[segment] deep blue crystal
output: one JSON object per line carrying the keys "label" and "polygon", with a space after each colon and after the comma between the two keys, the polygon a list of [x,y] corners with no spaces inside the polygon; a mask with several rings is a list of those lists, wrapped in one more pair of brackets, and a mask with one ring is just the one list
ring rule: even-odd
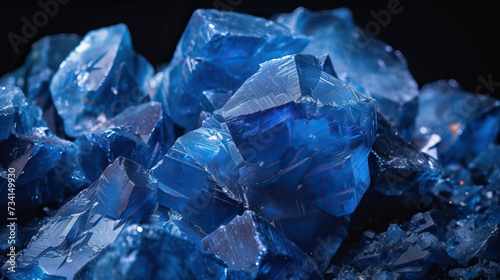
{"label": "deep blue crystal", "polygon": [[339,78],[355,89],[369,95],[377,100],[377,110],[385,116],[388,121],[406,137],[410,137],[414,124],[414,119],[417,113],[418,105],[418,86],[408,69],[406,61],[400,51],[394,49],[355,25],[352,12],[346,8],[314,12],[301,7],[289,14],[283,14],[275,16],[275,21],[284,24],[292,29],[314,37],[312,43],[302,52],[319,56],[326,54],[330,55],[334,63],[335,70]]}
{"label": "deep blue crystal", "polygon": [[[77,160],[78,152],[77,147],[72,142],[61,139],[49,132],[47,128],[38,128],[32,132],[18,136],[12,135],[7,139],[0,142],[0,202],[5,206],[9,200],[8,191],[8,169],[15,169],[15,188],[16,214],[20,215],[35,210],[41,206],[51,203],[61,203],[69,196],[75,194],[88,184],[87,179],[83,173]],[[1,218],[7,215],[7,211],[0,213]]]}
{"label": "deep blue crystal", "polygon": [[[151,214],[156,206],[156,191],[159,185],[147,172],[143,167],[130,160],[120,157],[104,171],[100,178],[62,207],[38,233],[31,241],[27,248],[17,254],[17,264],[16,273],[8,275],[10,279],[24,279],[31,277],[46,279],[50,277],[63,277],[72,278],[79,269],[94,258],[101,250],[114,241],[122,230],[129,224],[145,221]],[[7,263],[2,269],[7,269]]]}
{"label": "deep blue crystal", "polygon": [[480,152],[490,144],[494,142],[500,130],[500,101],[485,95],[469,93],[462,90],[456,81],[452,80],[443,80],[423,86],[421,92],[419,99],[419,113],[416,119],[416,135],[423,134],[438,134],[442,139],[441,143],[438,147],[441,158],[444,163],[457,162]]}
{"label": "deep blue crystal", "polygon": [[372,176],[372,186],[377,190],[387,195],[400,195],[407,189],[413,187],[418,187],[420,193],[424,193],[430,189],[437,183],[441,176],[442,172],[439,162],[430,156],[420,152],[404,138],[400,136],[399,132],[391,127],[382,115],[379,114],[377,118],[378,124],[378,132],[369,157],[370,168],[370,172]]}
{"label": "deep blue crystal", "polygon": [[244,81],[258,70],[260,63],[289,54],[298,53],[303,50],[309,41],[306,37],[298,34],[281,25],[265,19],[239,13],[200,9],[194,12],[179,42],[171,62],[161,75],[161,80],[155,89],[155,98],[163,103],[167,112],[174,122],[184,128],[191,130],[197,127],[201,109],[199,105],[203,90],[225,89],[235,91]]}
{"label": "deep blue crystal", "polygon": [[109,120],[90,129],[90,133],[84,135],[76,139],[75,143],[78,147],[79,151],[79,161],[87,177],[92,181],[96,180],[105,168],[117,158],[122,156],[132,160],[147,168],[154,166],[168,150],[171,146],[174,140],[174,133],[171,121],[162,112],[162,105],[156,102],[150,102],[135,106],[131,106]]}
{"label": "deep blue crystal", "polygon": [[66,134],[72,137],[76,137],[81,135],[97,124],[105,121],[132,105],[138,105],[147,98],[148,81],[153,73],[153,67],[141,56],[134,52],[128,28],[123,24],[119,24],[89,32],[80,43],[61,64],[50,83],[50,89],[54,103],[58,113],[63,119]]}
{"label": "deep blue crystal", "polygon": [[82,268],[75,276],[75,280],[107,279],[112,280],[139,278],[144,279],[167,279],[220,280],[242,280],[251,278],[233,277],[241,274],[234,274],[228,270],[224,262],[211,254],[201,251],[191,243],[173,236],[164,231],[147,226],[131,225],[122,231],[115,241],[100,253],[97,257]]}
{"label": "deep blue crystal", "polygon": [[234,270],[242,270],[252,275],[253,279],[322,279],[321,275],[313,261],[294,244],[267,222],[251,211],[246,211],[240,216],[236,217],[226,225],[220,227],[202,240],[203,249],[216,255],[226,262],[229,267]]}

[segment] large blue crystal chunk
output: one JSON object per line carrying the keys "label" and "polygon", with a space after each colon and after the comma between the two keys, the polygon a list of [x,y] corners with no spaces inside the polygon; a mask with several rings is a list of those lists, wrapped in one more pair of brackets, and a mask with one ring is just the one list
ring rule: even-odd
{"label": "large blue crystal chunk", "polygon": [[407,63],[401,52],[392,48],[355,25],[351,11],[346,8],[313,12],[301,7],[289,14],[282,14],[275,17],[276,22],[286,25],[292,29],[314,37],[312,41],[302,53],[313,54],[318,56],[329,54],[334,62],[335,70],[339,78],[344,81],[350,86],[377,99],[377,110],[397,129],[406,137],[410,137],[414,124],[414,119],[417,113],[418,105],[418,86],[408,69]]}
{"label": "large blue crystal chunk", "polygon": [[143,167],[130,160],[120,157],[104,171],[100,178],[89,187],[81,192],[69,202],[60,208],[53,218],[44,226],[32,240],[27,248],[17,254],[17,264],[16,273],[8,275],[10,279],[25,279],[29,277],[44,279],[50,278],[65,277],[71,279],[79,269],[94,258],[105,247],[114,241],[122,230],[129,224],[143,222],[150,216],[156,206],[157,181],[152,178]]}
{"label": "large blue crystal chunk", "polygon": [[404,138],[400,136],[399,132],[391,127],[382,115],[379,114],[377,119],[378,123],[378,132],[369,157],[370,169],[372,176],[372,184],[375,189],[387,195],[401,195],[405,190],[413,187],[417,187],[420,193],[425,193],[437,183],[441,176],[442,172],[441,167],[438,161],[426,154],[420,152]]}
{"label": "large blue crystal chunk", "polygon": [[10,134],[15,134],[19,135],[28,133],[35,127],[46,126],[46,122],[42,118],[42,110],[36,106],[29,104],[24,94],[19,87],[11,86],[0,86],[0,141],[9,138]]}
{"label": "large blue crystal chunk", "polygon": [[423,134],[437,134],[441,137],[442,141],[438,148],[442,161],[446,164],[453,162],[461,161],[478,153],[488,146],[490,143],[494,143],[497,136],[500,130],[500,101],[485,95],[469,93],[462,90],[455,80],[441,80],[422,87],[419,102],[419,113],[416,119],[416,135]]}
{"label": "large blue crystal chunk", "polygon": [[181,279],[206,280],[242,280],[251,278],[240,278],[230,272],[224,262],[213,255],[202,251],[191,243],[173,236],[164,231],[149,226],[131,225],[121,232],[116,240],[99,254],[94,260],[83,267],[75,276],[75,280],[107,279],[111,280],[130,279],[168,279],[172,280]]}
{"label": "large blue crystal chunk", "polygon": [[156,102],[149,102],[139,105],[129,107],[114,117],[103,123],[91,128],[89,133],[78,138],[75,142],[79,149],[79,160],[86,175],[91,181],[96,180],[107,166],[113,162],[121,155],[136,162],[147,168],[150,168],[157,163],[173,144],[174,138],[174,133],[171,121],[162,112],[162,105]]}
{"label": "large blue crystal chunk", "polygon": [[[8,171],[13,169],[15,177],[15,188],[16,214],[20,215],[35,210],[39,207],[52,203],[61,203],[69,196],[75,194],[89,183],[83,173],[77,160],[78,151],[76,146],[72,142],[61,139],[49,132],[47,128],[38,128],[32,132],[18,136],[12,135],[7,139],[0,142],[0,203],[6,206],[9,199],[8,192]],[[8,211],[0,213],[0,217],[4,218]]]}
{"label": "large blue crystal chunk", "polygon": [[253,279],[322,279],[321,275],[315,263],[281,233],[268,223],[257,215],[250,211],[245,211],[243,215],[235,217],[232,221],[227,224],[222,226],[202,240],[203,249],[216,255],[226,262],[229,267],[234,270],[242,270],[252,275]]}
{"label": "large blue crystal chunk", "polygon": [[176,124],[186,129],[191,130],[197,127],[200,111],[199,103],[204,90],[220,89],[235,90],[249,77],[257,71],[260,63],[286,55],[301,52],[309,41],[306,37],[298,34],[279,24],[259,17],[231,12],[225,12],[214,10],[200,10],[194,12],[178,44],[171,62],[163,72],[163,78],[156,87],[155,92],[156,100],[162,101],[168,113]]}
{"label": "large blue crystal chunk", "polygon": [[58,113],[63,119],[66,134],[72,137],[78,137],[97,124],[105,121],[122,111],[129,106],[139,104],[147,98],[148,81],[153,73],[153,67],[140,55],[134,52],[128,28],[123,23],[89,32],[77,46],[62,63],[51,81],[50,88],[53,101]]}

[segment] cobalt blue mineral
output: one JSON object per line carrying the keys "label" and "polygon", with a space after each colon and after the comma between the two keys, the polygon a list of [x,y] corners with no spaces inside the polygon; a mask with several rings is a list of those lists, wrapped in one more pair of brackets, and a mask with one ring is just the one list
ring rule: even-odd
{"label": "cobalt blue mineral", "polygon": [[131,225],[122,231],[115,241],[100,253],[97,257],[82,268],[75,276],[75,280],[107,279],[111,280],[132,279],[157,279],[174,280],[181,279],[204,280],[243,280],[252,278],[233,277],[239,275],[231,273],[224,262],[213,255],[202,251],[190,242],[171,235],[164,231],[149,226]]}
{"label": "cobalt blue mineral", "polygon": [[147,168],[154,166],[168,150],[174,142],[174,133],[171,121],[163,114],[161,104],[154,102],[149,102],[135,106],[131,106],[109,120],[90,129],[90,133],[80,136],[75,142],[79,150],[79,161],[87,177],[92,181],[96,180],[107,166],[120,156],[123,156],[136,162]]}
{"label": "cobalt blue mineral", "polygon": [[19,135],[30,133],[33,128],[47,126],[45,121],[42,118],[42,112],[39,107],[29,104],[24,94],[20,88],[13,86],[0,86],[0,141],[9,138],[10,134]]}
{"label": "cobalt blue mineral", "polygon": [[259,69],[259,63],[286,55],[301,52],[309,41],[305,36],[298,34],[279,24],[259,17],[231,12],[198,9],[194,12],[179,42],[171,62],[163,72],[161,82],[155,87],[155,99],[161,101],[165,107],[166,111],[176,124],[188,130],[192,130],[197,127],[201,109],[199,105],[204,90],[226,89],[235,91],[244,81]]}
{"label": "cobalt blue mineral", "polygon": [[387,195],[401,195],[405,190],[413,187],[418,188],[420,193],[425,193],[435,185],[441,177],[442,171],[439,162],[430,156],[421,152],[400,135],[398,131],[394,129],[390,125],[380,113],[377,117],[378,125],[377,137],[373,145],[369,158],[370,168],[370,172],[372,176],[372,186],[377,190]]}
{"label": "cobalt blue mineral", "polygon": [[129,31],[126,25],[119,24],[89,32],[78,45],[61,64],[51,81],[50,88],[53,101],[58,113],[62,117],[66,134],[71,137],[77,137],[88,131],[92,127],[114,116],[130,106],[139,104],[148,99],[147,94],[148,82],[153,73],[153,67],[140,55],[134,52]]}
{"label": "cobalt blue mineral", "polygon": [[[76,145],[69,141],[61,139],[49,132],[47,128],[38,128],[29,133],[18,136],[12,135],[7,139],[0,142],[0,203],[7,205],[8,199],[8,171],[13,169],[15,177],[15,200],[16,204],[15,215],[20,215],[27,213],[50,203],[63,203],[67,197],[75,194],[89,184],[77,160],[78,151]],[[0,213],[1,218],[7,215],[7,211]]]}
{"label": "cobalt blue mineral", "polygon": [[438,148],[442,161],[446,164],[454,162],[460,162],[480,152],[490,144],[494,142],[500,130],[500,101],[486,95],[476,94],[470,93],[463,91],[455,80],[441,80],[422,87],[419,99],[419,113],[416,119],[416,135],[437,134],[442,138],[441,142]]}
{"label": "cobalt blue mineral", "polygon": [[338,77],[352,87],[364,93],[369,95],[377,100],[377,110],[397,129],[407,138],[411,135],[414,125],[414,121],[418,108],[418,86],[408,69],[406,61],[400,51],[394,49],[370,34],[370,30],[366,31],[355,25],[352,12],[346,8],[314,12],[301,7],[289,14],[283,14],[275,16],[275,21],[314,38],[303,53],[319,56],[326,54],[330,55]]}
{"label": "cobalt blue mineral", "polygon": [[43,116],[52,132],[59,136],[64,136],[63,124],[62,120],[57,113],[54,107],[49,87],[51,79],[61,63],[78,44],[82,38],[75,34],[58,34],[44,37],[32,44],[31,50],[22,66],[12,72],[0,77],[0,85],[12,85],[20,87],[26,94],[29,102],[40,107],[43,111]]}
{"label": "cobalt blue mineral", "polygon": [[180,137],[169,152],[150,172],[166,186],[159,189],[164,195],[164,205],[178,210],[186,220],[196,225],[202,237],[228,222],[244,208],[252,210],[271,223],[305,252],[318,262],[320,270],[324,269],[345,235],[349,218],[343,215],[352,213],[369,184],[369,177],[367,157],[375,136],[376,120],[374,100],[347,87],[342,82],[323,71],[318,58],[308,55],[295,55],[265,62],[256,74],[247,80],[222,108],[203,123],[213,123],[215,127],[203,127]]}
{"label": "cobalt blue mineral", "polygon": [[[65,277],[71,279],[80,268],[97,256],[100,251],[115,240],[119,234],[127,225],[145,221],[151,214],[156,206],[156,191],[159,183],[150,176],[144,168],[136,163],[127,159],[120,157],[102,173],[100,178],[62,207],[38,233],[31,241],[26,249],[18,253],[16,257],[17,261],[16,272],[12,274],[8,274],[10,279],[25,279],[29,277],[40,279],[59,279],[56,277]],[[7,263],[2,269],[7,270]]]}
{"label": "cobalt blue mineral", "polygon": [[242,270],[252,275],[253,279],[322,279],[321,274],[313,261],[294,244],[267,222],[256,214],[250,211],[245,211],[242,215],[236,217],[226,225],[220,227],[202,240],[203,249],[218,256],[227,263],[228,267],[234,270]]}

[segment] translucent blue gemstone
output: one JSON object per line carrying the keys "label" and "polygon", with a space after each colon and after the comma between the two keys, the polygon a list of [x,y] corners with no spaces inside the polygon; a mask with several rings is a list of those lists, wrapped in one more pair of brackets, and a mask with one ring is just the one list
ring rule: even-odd
{"label": "translucent blue gemstone", "polygon": [[149,169],[156,164],[172,145],[174,140],[174,133],[171,121],[162,112],[162,105],[156,102],[149,102],[139,105],[129,107],[114,117],[103,123],[89,129],[90,133],[84,135],[76,139],[75,143],[78,147],[79,151],[79,161],[87,177],[92,181],[96,180],[107,166],[115,161],[116,158],[122,156],[132,160]]}
{"label": "translucent blue gemstone", "polygon": [[46,122],[42,119],[42,112],[39,107],[29,104],[24,94],[20,88],[12,86],[0,86],[0,141],[9,138],[11,134],[20,135],[30,133],[34,127],[45,127],[47,126]]}
{"label": "translucent blue gemstone", "polygon": [[[270,183],[279,180],[283,188],[292,189],[298,195],[314,202],[316,206],[337,216],[352,213],[356,207],[370,182],[367,158],[375,137],[376,127],[375,104],[374,100],[348,87],[342,82],[323,71],[316,57],[308,55],[293,55],[262,63],[259,71],[245,82],[224,106],[220,111],[235,144],[245,161],[267,170],[268,175],[262,174],[262,182]],[[259,187],[260,182],[251,187]]]}
{"label": "translucent blue gemstone", "polygon": [[[0,203],[7,205],[8,199],[8,169],[15,169],[15,187],[16,215],[21,215],[31,212],[36,212],[37,208],[52,203],[61,203],[69,196],[75,194],[89,184],[77,160],[78,152],[77,147],[72,142],[61,139],[49,132],[47,128],[39,128],[30,133],[19,136],[12,135],[0,143],[0,196]],[[3,219],[8,211],[4,211],[0,215]]]}
{"label": "translucent blue gemstone", "polygon": [[468,163],[467,167],[473,172],[477,179],[484,182],[493,181],[495,175],[500,169],[500,145],[494,145],[492,142],[487,148],[482,151]]}
{"label": "translucent blue gemstone", "polygon": [[400,195],[406,190],[413,187],[418,189],[420,193],[425,193],[435,185],[441,177],[442,171],[439,162],[430,156],[419,151],[405,139],[403,138],[397,130],[393,129],[380,113],[377,118],[378,124],[378,132],[369,157],[370,168],[370,172],[372,176],[372,186],[377,190],[387,195]]}
{"label": "translucent blue gemstone", "polygon": [[242,215],[236,217],[226,225],[220,227],[202,240],[203,249],[216,255],[226,262],[229,268],[235,270],[242,270],[252,275],[253,279],[322,279],[321,274],[313,261],[294,244],[267,222],[256,214],[250,211],[245,211]]}
{"label": "translucent blue gemstone", "polygon": [[[100,178],[62,207],[38,233],[31,241],[27,248],[17,254],[17,266],[16,273],[8,275],[10,279],[25,279],[29,277],[40,279],[56,279],[60,277],[71,279],[80,268],[97,256],[102,249],[113,242],[126,226],[130,224],[144,222],[152,213],[156,205],[156,192],[159,183],[151,177],[143,167],[130,160],[120,157],[104,171]],[[7,269],[7,263],[2,269]]]}
{"label": "translucent blue gemstone", "polygon": [[199,103],[203,91],[221,88],[234,91],[249,77],[259,69],[259,63],[288,54],[298,53],[302,51],[309,41],[306,37],[298,34],[279,24],[259,17],[231,12],[225,12],[214,10],[200,10],[194,12],[178,44],[172,60],[162,75],[163,79],[155,88],[155,100],[162,101],[168,113],[176,124],[186,129],[191,130],[197,127],[200,111]]}
{"label": "translucent blue gemstone", "polygon": [[105,121],[132,105],[141,104],[147,97],[148,81],[153,73],[153,68],[144,58],[133,51],[129,30],[124,24],[119,24],[89,32],[77,46],[62,63],[52,79],[50,86],[53,101],[59,115],[63,118],[66,134],[72,137],[78,137],[97,124]]}
{"label": "translucent blue gemstone", "polygon": [[132,225],[122,231],[115,241],[99,254],[94,260],[83,267],[75,276],[74,280],[106,279],[113,280],[134,278],[151,279],[178,279],[209,280],[242,280],[246,278],[233,278],[225,263],[213,255],[202,251],[193,244],[187,241],[173,236],[162,230],[148,226]]}
{"label": "translucent blue gemstone", "polygon": [[283,14],[275,16],[275,21],[314,38],[302,53],[313,54],[319,56],[326,54],[330,55],[334,63],[335,70],[339,78],[344,81],[350,86],[364,93],[369,95],[377,100],[377,110],[397,129],[407,138],[411,136],[418,107],[418,86],[408,69],[407,63],[401,52],[392,48],[369,34],[361,28],[356,26],[351,11],[346,8],[314,12],[301,7],[289,14]]}
{"label": "translucent blue gemstone", "polygon": [[419,113],[416,119],[416,129],[415,134],[438,134],[442,140],[438,148],[443,163],[459,162],[480,152],[490,144],[494,142],[500,130],[500,101],[485,95],[469,93],[462,90],[456,81],[452,80],[442,80],[423,86],[421,92],[419,102]]}

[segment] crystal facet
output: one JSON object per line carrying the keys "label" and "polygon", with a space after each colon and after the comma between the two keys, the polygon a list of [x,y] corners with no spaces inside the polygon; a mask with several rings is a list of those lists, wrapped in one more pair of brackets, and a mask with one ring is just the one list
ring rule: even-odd
{"label": "crystal facet", "polygon": [[129,30],[124,24],[119,24],[89,32],[80,43],[61,64],[50,83],[50,89],[54,103],[58,113],[63,119],[66,134],[72,137],[78,137],[97,124],[105,121],[132,105],[136,105],[148,98],[146,93],[149,79],[153,73],[153,68],[144,58],[133,51]]}

